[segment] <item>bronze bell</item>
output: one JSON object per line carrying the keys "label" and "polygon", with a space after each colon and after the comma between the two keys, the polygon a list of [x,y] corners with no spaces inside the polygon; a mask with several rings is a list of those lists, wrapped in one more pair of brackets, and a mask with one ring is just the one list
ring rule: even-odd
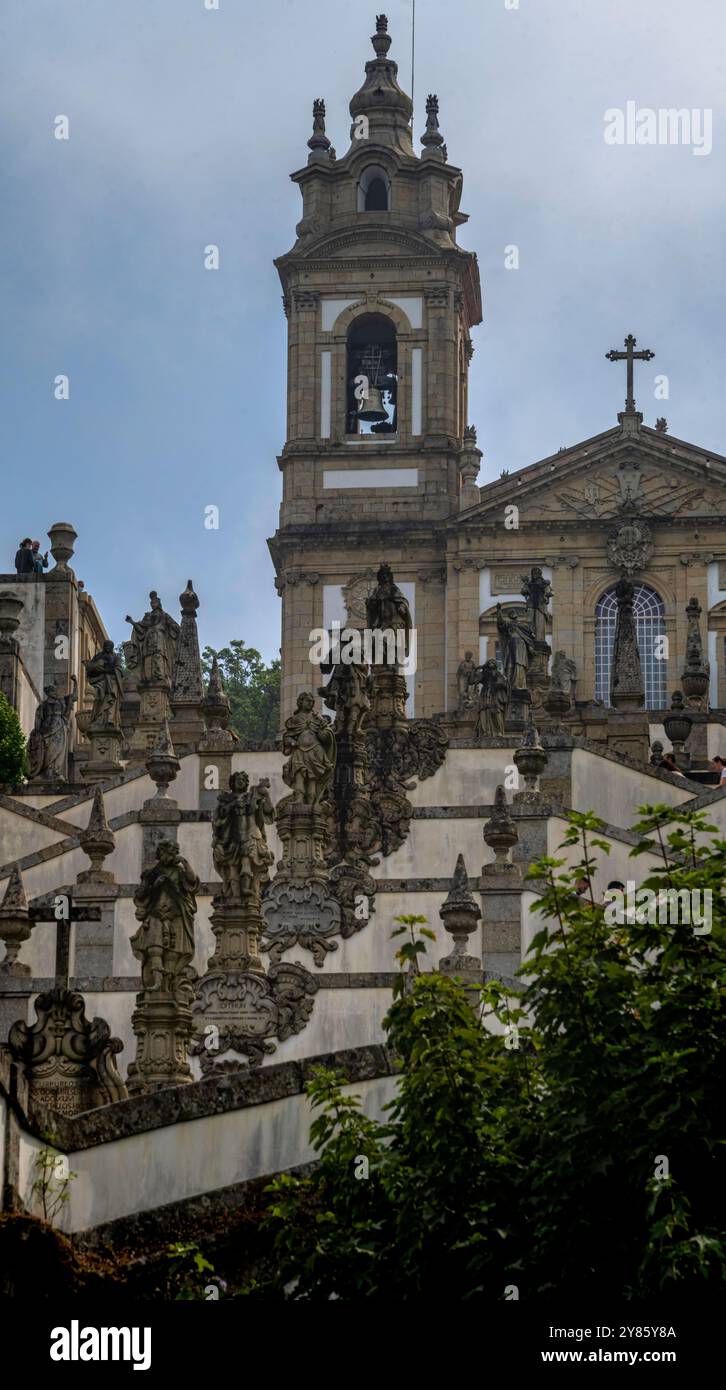
{"label": "bronze bell", "polygon": [[378,387],[369,386],[367,395],[359,402],[358,419],[369,422],[381,422],[387,420],[387,414],[383,405],[382,392]]}

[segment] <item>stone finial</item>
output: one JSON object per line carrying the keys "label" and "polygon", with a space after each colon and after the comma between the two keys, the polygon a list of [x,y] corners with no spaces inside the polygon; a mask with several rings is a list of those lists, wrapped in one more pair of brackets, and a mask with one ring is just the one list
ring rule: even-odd
{"label": "stone finial", "polygon": [[388,33],[388,17],[384,14],[376,15],[376,34],[370,38],[378,59],[386,56],[391,46],[392,40]]}
{"label": "stone finial", "polygon": [[480,499],[477,480],[483,455],[481,450],[477,446],[477,434],[476,429],[472,424],[465,428],[463,438],[463,444],[459,454],[458,464],[461,483],[459,498],[459,509],[463,510],[478,503]]}
{"label": "stone finial", "polygon": [[461,976],[470,983],[478,981],[481,970],[481,960],[466,953],[467,937],[476,930],[481,913],[470,890],[464,856],[459,852],[448,895],[438,911],[443,924],[454,940],[454,949],[451,955],[441,960],[439,967],[442,973]]}
{"label": "stone finial", "polygon": [[668,433],[668,423],[666,417],[658,417],[656,421],[655,428],[656,432],[664,433]]}
{"label": "stone finial", "polygon": [[391,39],[387,31],[388,24],[386,16],[377,16],[376,32],[371,39],[376,58],[366,63],[364,84],[352,97],[349,108],[353,120],[350,153],[360,149],[361,140],[369,140],[378,147],[386,147],[409,158],[414,157],[411,134],[412,102],[398,84],[398,66],[389,55]]}
{"label": "stone finial", "polygon": [[504,786],[501,784],[496,787],[492,813],[483,828],[483,840],[496,853],[494,862],[483,866],[482,873],[490,876],[519,874],[519,868],[511,862],[511,850],[518,840],[518,832],[514,821],[509,812]]}
{"label": "stone finial", "polygon": [[194,750],[204,733],[204,727],[202,707],[204,697],[203,676],[199,644],[196,613],[199,607],[199,600],[190,578],[184,591],[180,596],[181,618],[175,648],[170,699],[173,715],[174,738],[177,749],[183,753]]}
{"label": "stone finial", "polygon": [[186,588],[179,597],[180,606],[183,614],[195,614],[199,607],[199,599],[193,588],[193,582],[189,578]]}
{"label": "stone finial", "polygon": [[430,156],[435,154],[445,159],[444,149],[445,151],[444,139],[440,131],[438,118],[439,106],[438,96],[430,93],[427,98],[426,107],[427,118],[426,123],[426,128],[421,140],[426,155]]}
{"label": "stone finial", "polygon": [[103,869],[103,862],[115,849],[115,838],[109,827],[106,815],[103,794],[99,785],[95,787],[88,824],[79,839],[80,846],[90,861],[91,868],[78,875],[78,883],[114,883],[114,875],[109,871]]}
{"label": "stone finial", "polygon": [[5,955],[0,965],[0,973],[12,975],[30,975],[30,967],[18,962],[17,958],[21,944],[30,937],[30,930],[28,906],[23,881],[17,862],[12,868],[0,910],[0,938],[5,946]]}
{"label": "stone finial", "polygon": [[331,143],[326,133],[325,121],[326,115],[325,101],[321,98],[316,98],[313,103],[313,132],[307,143],[311,151],[330,151]]}
{"label": "stone finial", "polygon": [[651,744],[650,764],[657,767],[662,761],[664,750],[664,746],[661,740],[654,740]]}
{"label": "stone finial", "polygon": [[159,731],[155,744],[148,754],[145,765],[151,779],[155,782],[157,789],[154,801],[168,799],[168,786],[176,777],[179,771],[180,764],[175,752],[170,733],[168,721],[164,719]]}

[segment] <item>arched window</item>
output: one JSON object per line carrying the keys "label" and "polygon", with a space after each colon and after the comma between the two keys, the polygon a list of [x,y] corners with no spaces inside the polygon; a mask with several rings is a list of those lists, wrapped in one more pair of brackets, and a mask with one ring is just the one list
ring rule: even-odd
{"label": "arched window", "polygon": [[[637,583],[634,587],[634,616],[645,690],[645,708],[664,708],[667,704],[667,660],[656,653],[656,639],[665,635],[665,609],[662,601],[652,587]],[[612,587],[602,595],[596,607],[595,652],[596,697],[609,705],[612,656],[617,614],[616,587]]]}
{"label": "arched window", "polygon": [[390,211],[390,182],[384,169],[379,166],[368,166],[362,173],[358,186],[358,211]]}
{"label": "arched window", "polygon": [[393,434],[396,428],[397,364],[397,346],[395,325],[385,316],[378,314],[363,314],[354,319],[348,334],[347,351],[347,400],[346,433],[358,435],[369,434]]}

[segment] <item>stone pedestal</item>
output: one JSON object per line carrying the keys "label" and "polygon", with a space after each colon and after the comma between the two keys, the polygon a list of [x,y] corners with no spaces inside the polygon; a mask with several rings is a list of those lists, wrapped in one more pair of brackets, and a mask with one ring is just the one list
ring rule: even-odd
{"label": "stone pedestal", "polygon": [[192,1006],[182,1005],[169,993],[144,991],[137,998],[137,1006],[132,1016],[132,1027],[137,1040],[136,1060],[130,1064],[128,1072],[128,1088],[130,1095],[190,1083],[193,1078],[187,1055],[192,1035]]}
{"label": "stone pedestal", "polygon": [[142,680],[138,684],[139,706],[138,719],[129,743],[129,763],[134,764],[143,763],[157,742],[160,733],[171,714],[169,698],[170,692],[170,682]]}
{"label": "stone pedestal", "polygon": [[111,725],[101,728],[90,725],[84,732],[91,746],[88,760],[78,764],[81,778],[87,783],[101,783],[124,772],[124,767],[121,758],[124,741],[122,730]]}
{"label": "stone pedestal", "polygon": [[606,739],[608,750],[617,753],[622,753],[644,763],[648,763],[650,758],[649,727],[646,715],[633,710],[617,710],[609,709],[608,714]]}
{"label": "stone pedestal", "polygon": [[285,951],[298,944],[311,951],[316,965],[322,966],[327,953],[337,949],[336,938],[341,932],[341,905],[330,893],[330,875],[326,860],[330,837],[329,807],[308,805],[287,797],[278,805],[276,816],[278,832],[283,844],[283,857],[279,863],[277,876],[265,894],[262,905],[264,924],[264,947],[273,962],[278,962]]}

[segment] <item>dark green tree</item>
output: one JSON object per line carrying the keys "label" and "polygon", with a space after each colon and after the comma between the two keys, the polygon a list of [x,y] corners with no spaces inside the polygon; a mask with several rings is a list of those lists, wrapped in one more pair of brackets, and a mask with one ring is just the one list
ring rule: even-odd
{"label": "dark green tree", "polygon": [[254,743],[274,740],[278,734],[280,719],[280,662],[278,658],[267,666],[258,650],[246,646],[242,640],[233,640],[228,647],[215,651],[212,647],[206,646],[202,655],[204,675],[208,679],[213,659],[216,655],[231,707],[230,727],[244,740]]}
{"label": "dark green tree", "polygon": [[[282,1176],[272,1184],[268,1224],[274,1243],[268,1278],[248,1290],[304,1299],[435,1296],[505,1298],[513,1284],[521,1298],[590,1294],[630,1298],[723,1291],[726,1280],[726,1114],[722,1100],[726,1066],[726,844],[700,812],[642,806],[634,855],[661,853],[661,863],[638,886],[682,895],[662,910],[658,900],[614,920],[612,909],[574,888],[584,876],[592,884],[596,855],[610,849],[594,815],[572,813],[564,842],[569,860],[544,857],[528,871],[546,925],[536,934],[515,991],[491,982],[482,991],[479,1019],[463,987],[437,972],[421,972],[420,918],[399,919],[412,938],[398,951],[401,967],[386,1025],[389,1045],[402,1066],[398,1092],[384,1122],[367,1118],[339,1075],[320,1070],[308,1089],[316,1114],[310,1133],[320,1161],[309,1177]],[[710,893],[708,921],[692,920],[694,891]]]}
{"label": "dark green tree", "polygon": [[26,742],[17,713],[0,691],[0,784],[15,785],[23,781],[27,777]]}

